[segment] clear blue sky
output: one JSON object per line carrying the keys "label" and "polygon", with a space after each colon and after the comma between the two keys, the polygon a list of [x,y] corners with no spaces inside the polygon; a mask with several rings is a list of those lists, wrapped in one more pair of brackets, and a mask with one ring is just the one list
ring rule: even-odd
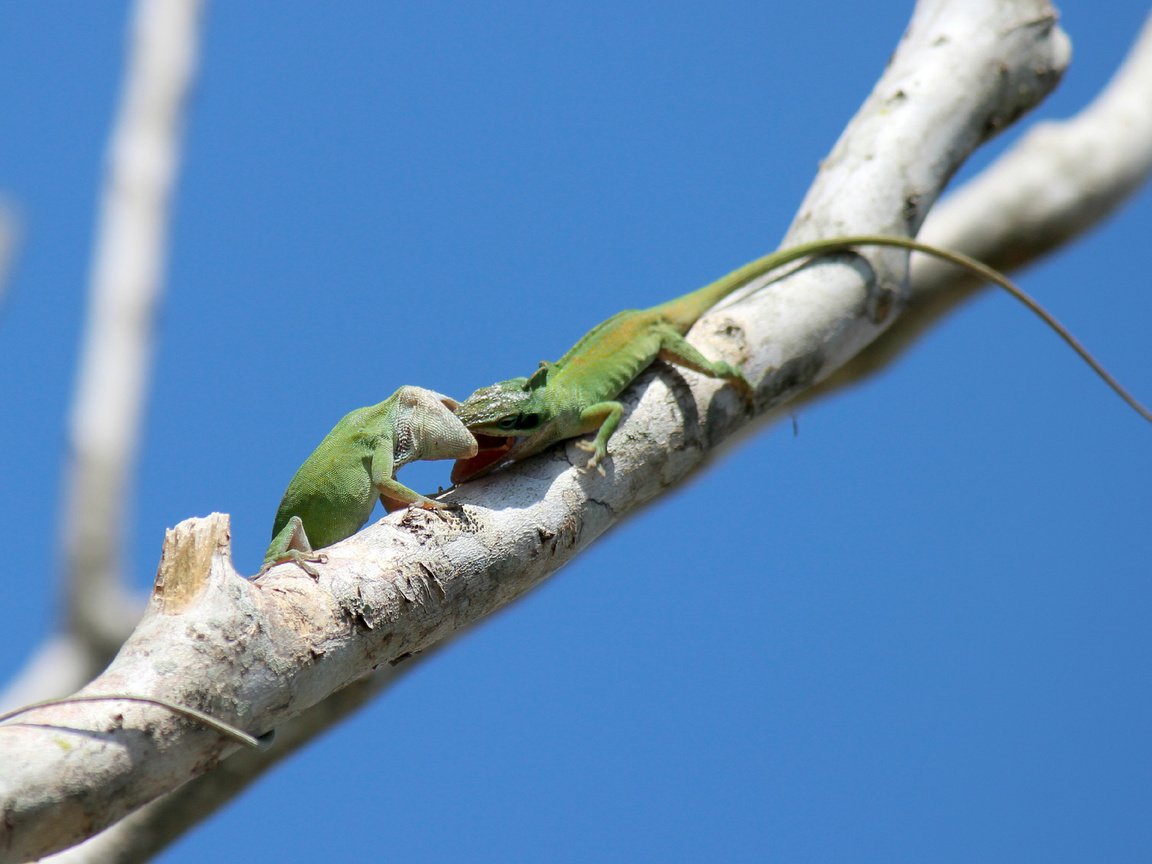
{"label": "clear blue sky", "polygon": [[[162,856],[164,862],[374,859],[411,862],[856,861],[1152,861],[1152,609],[1149,430],[1054,338],[1006,297],[988,296],[958,314],[880,380],[800,414],[798,437],[783,427],[746,442],[692,484],[625,525],[527,599],[463,639]],[[340,415],[412,382],[458,396],[558,355],[592,324],[623,306],[648,305],[698,285],[776,245],[821,159],[892,53],[911,3],[525,3],[215,3],[210,8],[175,215],[168,284],[128,550],[135,585],[150,585],[166,526],[217,510],[231,513],[237,566],[256,570],[280,495],[293,470]],[[122,70],[124,3],[56,4],[23,1],[0,6],[1,190],[24,210],[25,242],[0,327],[6,599],[0,609],[0,675],[7,677],[51,628],[56,614],[58,497],[102,158]],[[1101,229],[1023,279],[1136,392],[1152,400],[1148,329],[1152,304],[1147,258],[1152,196],[1146,189]],[[1076,57],[1064,84],[1036,116],[1073,114],[1107,79],[1147,10],[1145,2],[1070,0],[1062,4]],[[419,487],[446,481],[442,463],[401,475]]]}

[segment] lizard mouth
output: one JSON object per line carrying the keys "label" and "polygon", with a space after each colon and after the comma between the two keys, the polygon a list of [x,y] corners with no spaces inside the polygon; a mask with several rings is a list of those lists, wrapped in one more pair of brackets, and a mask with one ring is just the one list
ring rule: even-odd
{"label": "lizard mouth", "polygon": [[452,483],[457,484],[479,476],[494,468],[523,437],[517,436],[494,436],[473,432],[478,445],[478,451],[475,456],[465,459],[459,459],[455,461],[450,477]]}

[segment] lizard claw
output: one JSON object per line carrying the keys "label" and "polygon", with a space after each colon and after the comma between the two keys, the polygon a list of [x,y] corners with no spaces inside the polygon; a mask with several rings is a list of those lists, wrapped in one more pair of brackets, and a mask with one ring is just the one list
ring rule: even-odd
{"label": "lizard claw", "polygon": [[309,564],[302,560],[297,560],[294,562],[312,578],[317,581],[319,580],[320,576],[319,572]]}
{"label": "lizard claw", "polygon": [[450,510],[457,510],[461,509],[459,504],[453,504],[433,509],[428,512],[443,522],[449,521],[448,517],[445,515],[445,511]]}
{"label": "lizard claw", "polygon": [[457,510],[461,509],[461,505],[457,502],[451,501],[443,501],[427,498],[425,498],[420,501],[411,503],[408,509],[420,508],[438,513],[444,510]]}
{"label": "lizard claw", "polygon": [[598,446],[596,442],[582,441],[574,442],[578,448],[583,450],[592,454],[589,458],[584,466],[585,470],[591,470],[595,469],[600,476],[607,476],[602,463],[607,457],[607,451],[605,447]]}
{"label": "lizard claw", "polygon": [[326,553],[321,552],[308,556],[302,555],[293,559],[305,572],[315,580],[319,580],[320,574],[315,568],[311,566],[308,562],[312,562],[324,565],[328,564],[328,557]]}
{"label": "lizard claw", "polygon": [[303,552],[296,550],[288,550],[280,558],[264,563],[256,575],[260,576],[274,567],[283,563],[294,563],[313,579],[318,580],[321,574],[309,563],[328,564],[328,555],[322,552],[317,553]]}

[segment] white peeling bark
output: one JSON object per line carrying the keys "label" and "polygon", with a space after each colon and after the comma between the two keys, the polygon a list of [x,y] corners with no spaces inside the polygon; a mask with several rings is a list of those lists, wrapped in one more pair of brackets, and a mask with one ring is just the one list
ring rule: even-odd
{"label": "white peeling bark", "polygon": [[[280,727],[377,666],[397,663],[442,641],[532,588],[633,509],[697,469],[709,449],[749,419],[733,392],[694,376],[653,369],[630,394],[635,408],[616,436],[606,478],[572,469],[585,458],[572,444],[458,491],[464,513],[401,512],[331,548],[319,582],[289,564],[248,582],[231,568],[227,517],[188,520],[168,535],[153,597],[143,620],[109,669],[82,692],[126,691],[188,704],[257,735]],[[845,133],[814,186],[790,239],[850,231],[912,231],[955,168],[982,139],[1041,99],[1061,73],[1069,48],[1049,6],[1036,0],[972,0],[963,4],[934,1],[919,4],[912,26],[873,95]],[[235,748],[214,733],[159,708],[131,703],[87,703],[40,709],[0,729],[6,769],[0,781],[0,860],[21,860],[63,848],[100,830],[146,802],[219,765]],[[722,336],[707,350],[747,364],[759,386],[761,408],[774,405],[830,373],[884,328],[902,283],[899,255],[885,257],[878,283],[861,256],[814,266],[701,323],[696,336]]]}
{"label": "white peeling bark", "polygon": [[[1124,64],[1094,102],[1072,119],[1035,125],[1013,150],[938,208],[925,226],[924,239],[962,248],[984,261],[993,260],[1015,269],[1060,246],[1101,221],[1138,189],[1152,170],[1152,18],[1150,14]],[[926,260],[914,267],[918,296],[946,289],[937,271],[951,270]]]}
{"label": "white peeling bark", "polygon": [[[1069,58],[1070,46],[1057,24],[1054,11],[1046,3],[962,3],[946,2],[918,3],[912,22],[887,70],[824,163],[785,239],[785,246],[825,236],[866,233],[914,235],[947,181],[973,149],[1032,107],[1056,84]],[[820,263],[759,293],[730,316],[741,329],[759,334],[770,344],[752,352],[748,367],[756,376],[767,375],[760,388],[771,406],[830,375],[889,326],[908,295],[906,251],[861,249],[860,279],[849,278],[845,267]],[[1032,67],[1017,68],[1014,64],[1025,55],[1035,58]]]}
{"label": "white peeling bark", "polygon": [[46,859],[54,864],[72,864],[146,861],[196,825],[227,804],[272,767],[292,755],[295,751],[357,710],[402,676],[419,667],[424,659],[443,647],[443,643],[436,648],[398,666],[385,665],[334,694],[277,729],[274,745],[266,750],[240,750],[211,772],[199,776],[172,792],[153,801],[89,840]]}
{"label": "white peeling bark", "polygon": [[[1123,64],[1095,100],[1072,119],[1036,125],[1010,150],[977,177],[943,200],[930,214],[919,237],[927,243],[961,251],[1002,271],[1019,270],[1099,224],[1142,186],[1152,173],[1152,18],[1150,14]],[[935,323],[986,286],[970,274],[925,256],[914,255],[908,307],[887,333],[805,398],[822,396],[867,377],[892,363]]]}

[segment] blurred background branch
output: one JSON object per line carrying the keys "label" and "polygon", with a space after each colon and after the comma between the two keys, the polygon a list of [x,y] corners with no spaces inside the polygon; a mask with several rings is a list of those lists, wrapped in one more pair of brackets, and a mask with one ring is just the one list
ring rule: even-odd
{"label": "blurred background branch", "polygon": [[[68,463],[61,513],[60,542],[64,552],[64,617],[62,630],[40,648],[0,699],[6,705],[22,704],[71,692],[107,665],[139,617],[143,601],[128,590],[124,565],[127,514],[131,512],[133,477],[139,449],[143,413],[153,365],[156,311],[163,293],[173,190],[179,169],[186,105],[196,69],[202,0],[136,0],[127,34],[127,59],[120,100],[105,157],[105,173],[96,226],[88,296],[88,306],[70,426]],[[4,247],[0,233],[0,276],[4,266]]]}
{"label": "blurred background branch", "polygon": [[2,319],[15,256],[19,240],[19,220],[15,209],[10,202],[0,198],[0,321]]}

